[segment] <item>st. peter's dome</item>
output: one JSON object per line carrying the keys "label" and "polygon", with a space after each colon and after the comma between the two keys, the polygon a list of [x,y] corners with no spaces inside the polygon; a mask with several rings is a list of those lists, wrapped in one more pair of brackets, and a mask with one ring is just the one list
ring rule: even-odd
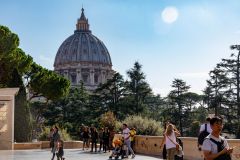
{"label": "st. peter's dome", "polygon": [[84,14],[84,9],[82,9],[81,17],[78,19],[75,32],[63,42],[59,48],[55,58],[54,66],[54,70],[58,73],[64,76],[70,80],[72,86],[76,86],[80,85],[80,81],[82,81],[88,90],[94,90],[100,83],[104,83],[107,79],[111,78],[113,74],[111,58],[109,53],[106,47],[102,41],[92,34],[89,28],[88,20]]}

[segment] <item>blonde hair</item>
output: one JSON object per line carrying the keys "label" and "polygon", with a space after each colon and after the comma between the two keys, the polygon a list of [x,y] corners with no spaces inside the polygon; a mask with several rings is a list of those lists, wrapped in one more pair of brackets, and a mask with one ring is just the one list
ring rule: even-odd
{"label": "blonde hair", "polygon": [[169,126],[168,124],[165,132],[165,135],[170,136],[172,133],[174,128],[172,124],[169,124]]}

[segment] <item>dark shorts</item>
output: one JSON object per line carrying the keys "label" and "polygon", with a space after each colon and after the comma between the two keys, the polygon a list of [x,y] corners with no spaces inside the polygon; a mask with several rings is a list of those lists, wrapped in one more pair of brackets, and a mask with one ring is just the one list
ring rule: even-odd
{"label": "dark shorts", "polygon": [[87,143],[88,142],[88,138],[83,138],[83,143]]}

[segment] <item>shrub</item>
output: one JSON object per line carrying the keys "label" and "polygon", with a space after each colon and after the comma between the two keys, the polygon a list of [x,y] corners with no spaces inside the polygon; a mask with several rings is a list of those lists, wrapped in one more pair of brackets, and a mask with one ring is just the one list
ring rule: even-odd
{"label": "shrub", "polygon": [[61,129],[59,132],[60,136],[62,140],[67,141],[71,140],[71,136],[68,134],[66,129]]}
{"label": "shrub", "polygon": [[193,123],[192,121],[189,132],[189,136],[196,137],[197,137],[199,133],[200,123],[199,121],[194,121]]}
{"label": "shrub", "polygon": [[[127,127],[132,128],[133,126],[136,130],[138,135],[148,135],[157,136],[162,135],[163,131],[163,130],[161,127],[160,129],[161,123],[156,121],[155,120],[140,116],[129,116],[120,124],[125,123],[129,126]],[[117,129],[121,130],[117,124]],[[123,125],[119,126],[121,127]]]}
{"label": "shrub", "polygon": [[[39,134],[38,140],[43,141],[48,141],[49,139],[50,128],[49,127],[45,127],[40,135]],[[69,134],[68,135],[67,130],[63,129],[58,128],[60,129],[59,130],[60,138],[65,141],[71,140],[71,138]]]}
{"label": "shrub", "polygon": [[49,137],[48,137],[50,133],[50,128],[46,127],[45,127],[42,131],[38,138],[38,140],[42,141],[46,141],[49,140]]}
{"label": "shrub", "polygon": [[115,116],[113,112],[109,111],[107,112],[102,115],[101,114],[100,122],[100,126],[103,127],[109,127],[107,128],[112,129],[116,127],[116,123],[117,121]]}

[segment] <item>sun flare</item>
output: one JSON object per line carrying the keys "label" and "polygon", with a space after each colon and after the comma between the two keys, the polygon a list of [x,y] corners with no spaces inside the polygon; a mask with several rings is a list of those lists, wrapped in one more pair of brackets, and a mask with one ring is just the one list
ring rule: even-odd
{"label": "sun flare", "polygon": [[162,12],[161,17],[162,15],[162,19],[165,23],[169,23],[170,24],[176,21],[179,15],[177,8],[173,7],[166,7]]}

